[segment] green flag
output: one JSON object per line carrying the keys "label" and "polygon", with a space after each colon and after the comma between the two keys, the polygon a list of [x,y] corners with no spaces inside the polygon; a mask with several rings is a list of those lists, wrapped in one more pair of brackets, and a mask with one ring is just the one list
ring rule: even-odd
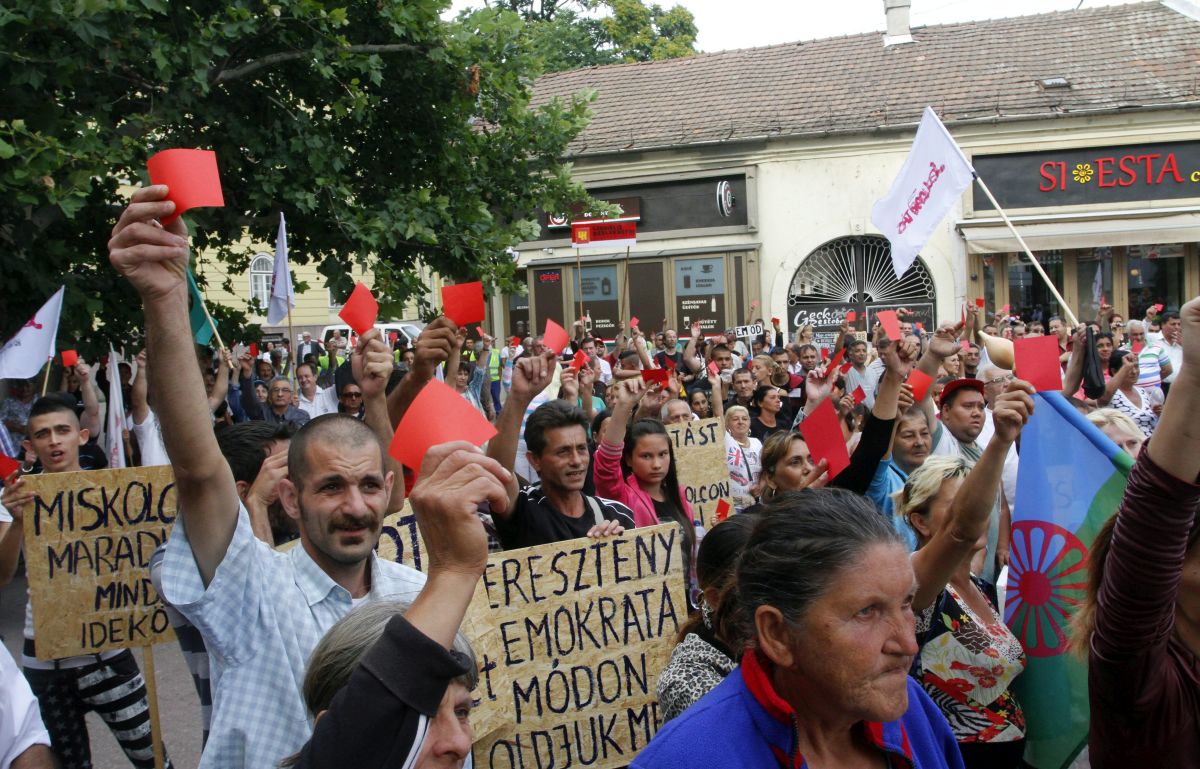
{"label": "green flag", "polygon": [[213,326],[209,324],[203,297],[189,268],[187,275],[189,290],[189,314],[191,328],[196,344],[207,345],[210,341],[214,332]]}

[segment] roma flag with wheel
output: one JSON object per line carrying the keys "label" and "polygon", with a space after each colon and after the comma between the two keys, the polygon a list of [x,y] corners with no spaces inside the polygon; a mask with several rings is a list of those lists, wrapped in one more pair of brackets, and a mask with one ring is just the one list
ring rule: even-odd
{"label": "roma flag with wheel", "polygon": [[1086,556],[1098,530],[1118,510],[1134,460],[1081,414],[1058,392],[1037,393],[1035,411],[1021,436],[1017,486],[1004,619],[1027,651],[1027,669],[1013,682],[1013,690],[1023,709],[1027,728],[1025,761],[1038,769],[1061,769],[1072,762],[1088,741],[1089,715],[1086,660],[1070,650],[1069,622],[1084,601],[1087,579]]}

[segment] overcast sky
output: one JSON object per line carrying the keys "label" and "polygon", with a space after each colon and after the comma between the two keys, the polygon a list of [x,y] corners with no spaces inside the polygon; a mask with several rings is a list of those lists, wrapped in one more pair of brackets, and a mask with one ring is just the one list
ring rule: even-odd
{"label": "overcast sky", "polygon": [[[662,6],[683,5],[693,13],[699,31],[698,48],[704,52],[760,46],[799,40],[813,39],[885,29],[883,0],[652,0]],[[1080,5],[1080,0],[912,0],[911,21],[913,26],[1023,15],[1073,9]],[[1132,0],[1081,0],[1084,7],[1118,4]],[[453,9],[483,5],[482,0],[454,0]]]}

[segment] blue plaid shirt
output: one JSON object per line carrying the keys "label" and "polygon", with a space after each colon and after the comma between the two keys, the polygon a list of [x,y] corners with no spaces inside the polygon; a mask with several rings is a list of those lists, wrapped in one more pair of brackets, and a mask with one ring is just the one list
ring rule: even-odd
{"label": "blue plaid shirt", "polygon": [[[334,582],[299,545],[282,554],[254,537],[246,508],[240,506],[236,530],[225,556],[206,590],[189,545],[182,517],[175,526],[169,539],[162,570],[164,597],[201,631],[210,655],[213,699],[211,731],[200,761],[199,769],[266,769],[300,749],[313,731],[302,696],[303,679],[311,652],[327,630],[352,608],[350,593]],[[389,597],[414,599],[426,580],[422,573],[400,564],[383,561],[371,554],[371,600]]]}

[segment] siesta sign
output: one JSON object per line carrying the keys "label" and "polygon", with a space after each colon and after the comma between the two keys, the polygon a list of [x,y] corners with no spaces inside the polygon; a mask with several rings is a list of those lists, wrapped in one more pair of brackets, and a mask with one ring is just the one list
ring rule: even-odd
{"label": "siesta sign", "polygon": [[[1177,142],[973,157],[974,166],[980,177],[986,181],[1000,204],[1006,208],[1026,208],[1097,203],[1134,202],[1170,199],[1200,198],[1200,142]],[[975,211],[992,209],[986,198],[976,189],[974,203]]]}

